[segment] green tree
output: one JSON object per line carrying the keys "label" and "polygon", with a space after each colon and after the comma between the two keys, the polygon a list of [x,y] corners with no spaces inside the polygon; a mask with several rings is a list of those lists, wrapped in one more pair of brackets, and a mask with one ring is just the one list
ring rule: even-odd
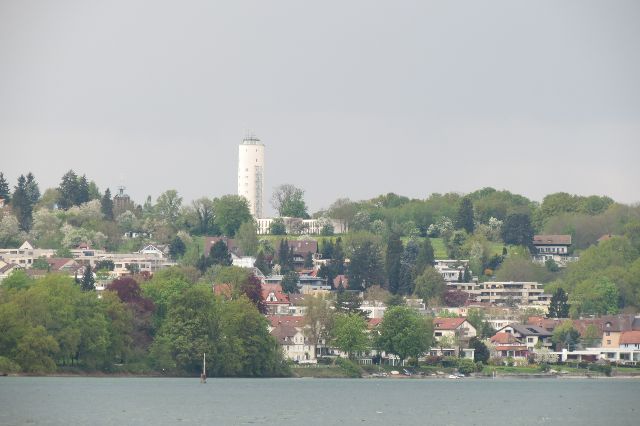
{"label": "green tree", "polygon": [[31,229],[33,218],[33,205],[31,201],[27,186],[27,180],[23,174],[18,179],[18,184],[14,188],[12,203],[12,208],[18,221],[20,230],[27,232]]}
{"label": "green tree", "polygon": [[281,218],[276,218],[274,219],[273,219],[269,226],[269,233],[272,235],[286,235],[286,226],[284,220]]}
{"label": "green tree", "polygon": [[243,252],[245,256],[254,256],[257,252],[259,244],[255,222],[251,221],[250,222],[246,222],[241,225],[236,234],[236,240],[239,246]]}
{"label": "green tree", "polygon": [[569,350],[575,349],[575,345],[578,343],[580,335],[577,329],[574,327],[573,322],[568,320],[563,322],[556,327],[553,332],[552,338],[552,342],[554,343],[556,351],[560,351],[565,348]]}
{"label": "green tree", "polygon": [[232,263],[232,259],[231,255],[228,250],[226,243],[220,239],[213,244],[210,250],[209,256],[211,265],[215,265],[230,266]]}
{"label": "green tree", "polygon": [[606,314],[610,315],[619,313],[619,304],[620,294],[618,289],[614,283],[607,277],[595,277],[584,281],[578,284],[572,294],[572,312],[574,307],[576,313],[602,315]]}
{"label": "green tree", "polygon": [[349,359],[354,359],[356,353],[367,350],[369,345],[369,340],[367,330],[367,324],[365,320],[361,315],[355,314],[338,314],[335,318],[333,333],[333,343],[337,348],[346,353]]}
{"label": "green tree", "polygon": [[547,318],[569,318],[569,313],[570,306],[568,303],[568,297],[566,293],[563,288],[558,288],[553,294],[550,303]]}
{"label": "green tree", "polygon": [[56,367],[54,360],[59,350],[59,346],[54,338],[46,332],[46,329],[41,325],[29,328],[25,334],[19,339],[13,353],[13,357],[18,364],[21,365],[26,372],[35,373],[46,373],[55,371]]}
{"label": "green tree", "polygon": [[30,205],[32,209],[37,204],[40,199],[40,193],[39,186],[33,174],[29,172],[26,177],[25,188],[25,192]]}
{"label": "green tree", "polygon": [[5,203],[9,203],[11,200],[11,196],[9,183],[7,181],[2,172],[0,172],[0,198],[2,198],[3,199]]}
{"label": "green tree", "polygon": [[385,267],[387,287],[392,294],[398,293],[399,282],[400,278],[400,262],[403,251],[403,246],[399,235],[395,233],[391,234],[387,243],[385,262]]}
{"label": "green tree", "polygon": [[375,340],[376,347],[379,349],[395,355],[400,359],[400,365],[409,357],[417,358],[431,347],[433,336],[433,326],[430,320],[422,316],[414,310],[408,307],[396,306],[386,310],[383,319],[378,328],[379,333]]}
{"label": "green tree", "polygon": [[249,208],[247,199],[241,196],[235,195],[225,195],[213,201],[215,216],[214,222],[225,236],[231,237],[235,236],[242,223],[253,221]]}
{"label": "green tree", "polygon": [[104,216],[106,220],[114,220],[113,207],[113,201],[111,195],[110,189],[107,188],[101,200],[101,211]]}
{"label": "green tree", "polygon": [[440,273],[434,267],[427,267],[420,276],[416,277],[415,284],[414,294],[426,302],[433,298],[442,301],[446,290],[446,282]]}
{"label": "green tree", "polygon": [[506,244],[517,245],[521,245],[531,247],[534,235],[529,214],[515,213],[507,216],[504,221],[501,230],[501,235],[503,240]]}
{"label": "green tree", "polygon": [[195,215],[195,227],[193,228],[193,232],[198,235],[216,235],[220,232],[215,223],[215,212],[214,201],[206,197],[203,197],[192,202],[192,208]]}
{"label": "green tree", "polygon": [[458,229],[463,229],[469,234],[473,234],[474,230],[474,213],[473,204],[471,198],[467,196],[462,198],[459,205],[455,220],[455,224]]}
{"label": "green tree", "polygon": [[59,196],[57,204],[59,208],[66,210],[76,204],[76,200],[78,197],[79,186],[78,178],[76,174],[73,170],[69,170],[64,176],[63,174],[62,180],[58,188],[58,196]]}
{"label": "green tree", "polygon": [[354,290],[365,290],[372,285],[379,284],[383,281],[383,266],[379,246],[373,241],[369,240],[366,240],[351,246],[351,252],[348,270],[349,289]]}
{"label": "green tree", "polygon": [[260,250],[256,256],[256,260],[254,266],[260,270],[264,275],[269,275],[271,271],[271,269],[268,262],[267,261],[265,256],[264,251]]}
{"label": "green tree", "polygon": [[329,334],[332,328],[334,317],[333,311],[328,301],[321,295],[306,295],[303,300],[304,312],[304,325],[303,332],[310,342],[314,347],[314,353],[317,353],[317,348],[322,340],[329,341]]}
{"label": "green tree", "polygon": [[460,259],[465,258],[468,254],[465,250],[465,244],[467,240],[467,236],[466,231],[460,230],[456,230],[451,234],[450,238],[446,239],[445,242],[449,258],[454,259]]}
{"label": "green tree", "polygon": [[495,334],[495,330],[491,326],[486,319],[486,316],[484,310],[475,308],[473,309],[469,309],[467,315],[467,320],[476,330],[478,337],[485,339],[490,337]]}
{"label": "green tree", "polygon": [[183,198],[179,196],[177,191],[173,189],[166,191],[159,196],[156,201],[155,209],[159,217],[168,224],[173,225],[176,223],[182,203]]}
{"label": "green tree", "polygon": [[407,242],[400,260],[400,269],[399,278],[398,293],[408,295],[413,293],[414,281],[416,277],[416,265],[419,252],[419,247],[413,239]]}
{"label": "green tree", "polygon": [[177,259],[181,257],[185,254],[186,250],[186,246],[183,240],[177,235],[171,242],[169,246],[169,254],[173,259]]}
{"label": "green tree", "polygon": [[81,289],[84,291],[94,291],[95,289],[95,279],[92,271],[91,266],[87,265],[85,268],[80,284],[81,284]]}
{"label": "green tree", "polygon": [[469,348],[474,348],[474,362],[481,362],[485,364],[487,363],[490,357],[490,352],[486,345],[482,341],[476,337],[472,337],[469,341]]}
{"label": "green tree", "polygon": [[194,286],[188,288],[172,297],[169,301],[167,316],[151,348],[152,353],[156,359],[163,357],[157,355],[166,351],[171,360],[171,364],[157,367],[170,368],[174,365],[179,370],[193,374],[199,373],[202,366],[202,353],[208,353],[210,357],[220,363],[225,361],[216,355],[215,344],[221,337],[219,319],[215,299],[209,288],[202,286]]}
{"label": "green tree", "polygon": [[275,188],[273,194],[271,204],[281,217],[293,217],[297,218],[308,219],[307,207],[304,200],[304,190],[296,187],[290,184],[284,184]]}
{"label": "green tree", "polygon": [[91,200],[90,190],[90,186],[85,174],[80,177],[78,178],[77,191],[75,195],[74,205],[78,206]]}
{"label": "green tree", "polygon": [[420,247],[416,261],[416,274],[419,275],[424,271],[424,269],[430,266],[433,266],[435,261],[434,250],[430,238],[426,237],[423,241]]}
{"label": "green tree", "polygon": [[287,271],[283,276],[281,284],[284,292],[289,294],[298,292],[298,288],[297,286],[299,279],[298,274],[294,271]]}

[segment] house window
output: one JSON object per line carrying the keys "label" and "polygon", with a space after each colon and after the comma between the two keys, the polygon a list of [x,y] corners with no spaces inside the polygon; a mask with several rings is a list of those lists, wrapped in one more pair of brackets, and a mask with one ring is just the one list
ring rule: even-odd
{"label": "house window", "polygon": [[610,345],[611,344],[611,340],[607,340],[607,344]]}
{"label": "house window", "polygon": [[610,332],[608,331],[606,332],[605,333],[606,336],[610,336]]}

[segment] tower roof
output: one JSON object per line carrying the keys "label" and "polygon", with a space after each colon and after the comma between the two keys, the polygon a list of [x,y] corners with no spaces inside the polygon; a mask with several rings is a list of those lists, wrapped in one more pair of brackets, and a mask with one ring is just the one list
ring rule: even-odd
{"label": "tower roof", "polygon": [[261,139],[257,138],[254,134],[248,134],[243,140],[242,144],[247,145],[263,145],[260,140]]}

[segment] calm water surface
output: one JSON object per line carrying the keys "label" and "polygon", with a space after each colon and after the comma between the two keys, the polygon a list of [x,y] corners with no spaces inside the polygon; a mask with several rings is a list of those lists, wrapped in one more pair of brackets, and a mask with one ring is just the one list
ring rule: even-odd
{"label": "calm water surface", "polygon": [[194,424],[236,425],[253,424],[284,425],[526,425],[640,425],[640,380],[564,379],[468,379],[458,380],[436,379],[374,379],[352,380],[330,379],[211,379],[203,386],[196,379],[140,378],[55,378],[0,377],[0,425],[171,425]]}

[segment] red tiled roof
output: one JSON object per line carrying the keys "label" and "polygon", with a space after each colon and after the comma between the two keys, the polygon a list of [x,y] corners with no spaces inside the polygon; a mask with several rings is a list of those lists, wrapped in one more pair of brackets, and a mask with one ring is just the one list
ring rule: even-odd
{"label": "red tiled roof", "polygon": [[287,324],[279,324],[274,327],[270,334],[276,338],[280,344],[285,344],[290,343],[295,335],[298,331],[293,325]]}
{"label": "red tiled roof", "polygon": [[640,331],[626,331],[621,333],[620,342],[620,344],[640,344]]}
{"label": "red tiled roof", "polygon": [[292,250],[294,255],[305,256],[309,253],[316,253],[318,248],[318,242],[315,240],[288,240],[288,245]]}
{"label": "red tiled roof", "polygon": [[555,327],[565,320],[563,319],[550,318],[546,318],[539,316],[532,316],[527,319],[527,325],[532,325],[543,328],[549,331],[554,331]]}
{"label": "red tiled roof", "polygon": [[49,265],[51,271],[60,271],[63,269],[72,269],[80,267],[73,259],[69,258],[47,258],[46,261]]}
{"label": "red tiled roof", "polygon": [[571,235],[534,235],[533,242],[534,245],[571,245]]}
{"label": "red tiled roof", "polygon": [[282,324],[287,324],[291,325],[295,327],[302,327],[304,322],[304,316],[278,315],[268,315],[267,317],[272,327],[275,327]]}
{"label": "red tiled roof", "polygon": [[518,339],[514,337],[511,333],[500,332],[495,334],[495,335],[490,338],[491,342],[495,344],[511,344],[518,343]]}
{"label": "red tiled roof", "polygon": [[434,324],[434,328],[440,330],[455,330],[466,321],[466,318],[435,318],[433,322]]}

